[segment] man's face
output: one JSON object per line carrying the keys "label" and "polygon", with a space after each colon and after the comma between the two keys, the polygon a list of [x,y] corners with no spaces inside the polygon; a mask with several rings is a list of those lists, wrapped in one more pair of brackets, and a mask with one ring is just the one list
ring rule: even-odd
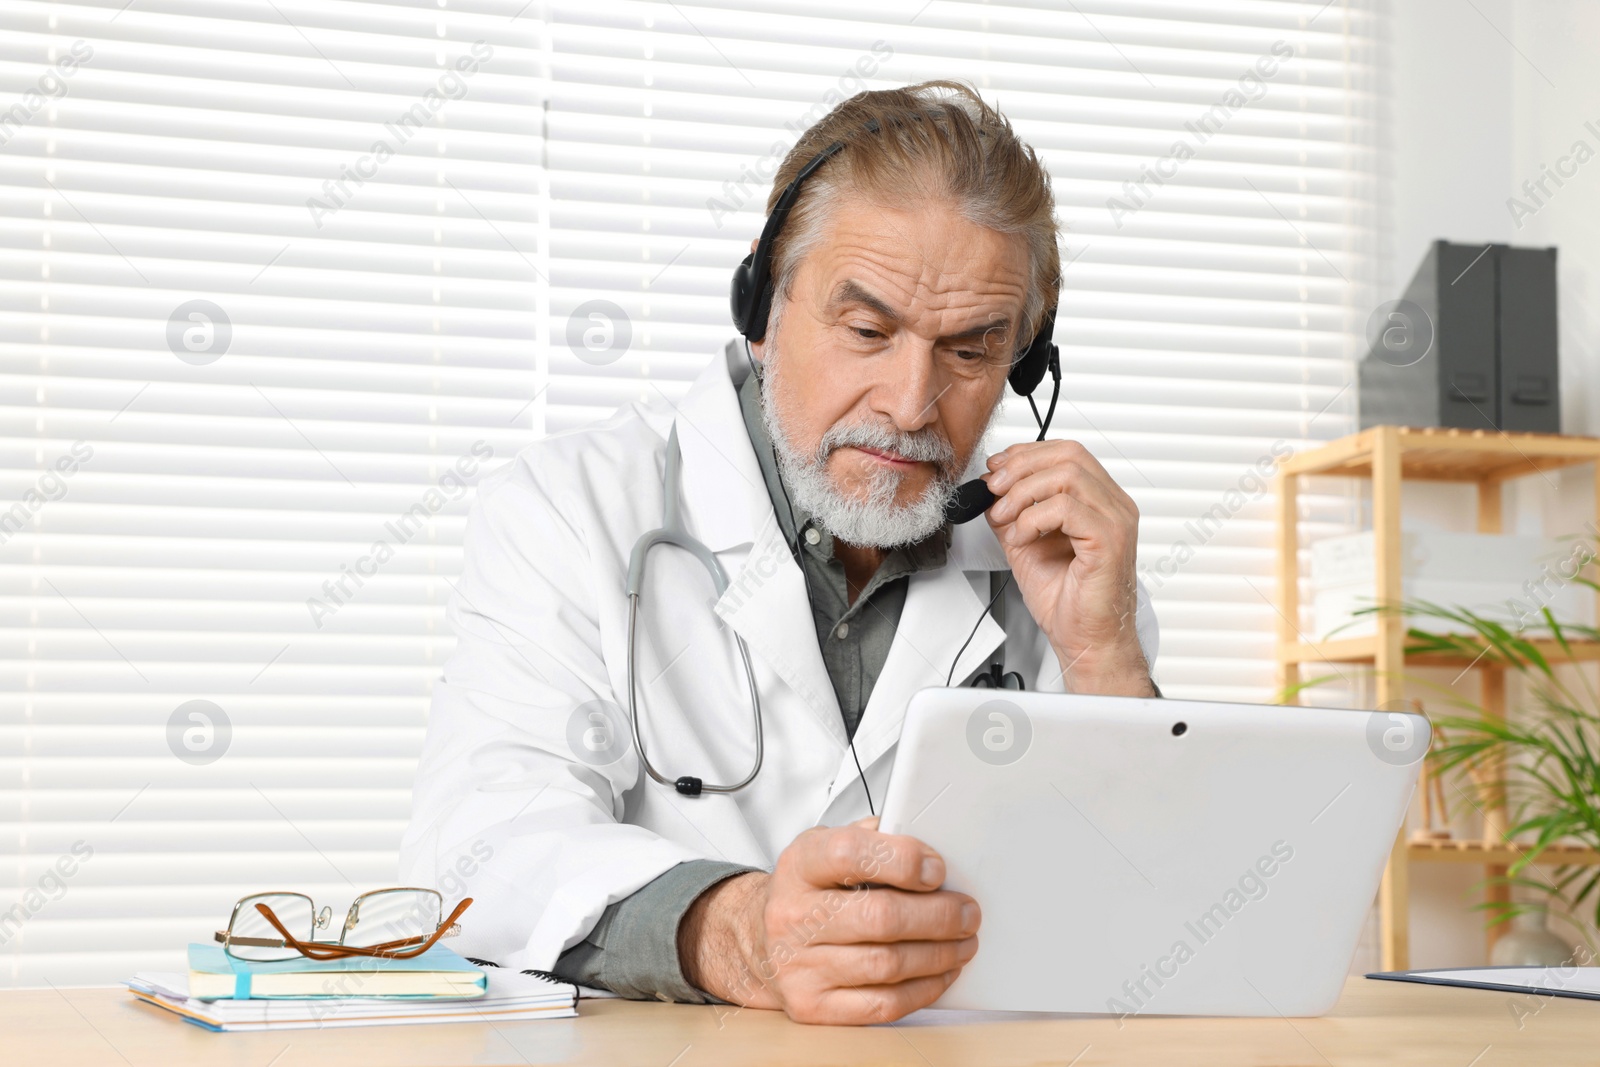
{"label": "man's face", "polygon": [[795,273],[778,331],[756,349],[764,358],[769,344],[777,349],[773,371],[783,385],[773,395],[776,416],[790,444],[803,455],[814,455],[829,429],[865,426],[947,442],[953,468],[942,472],[933,460],[909,458],[892,449],[846,444],[828,451],[825,469],[836,493],[861,501],[888,477],[894,479],[893,506],[906,507],[916,502],[941,474],[953,479],[966,468],[1000,398],[1011,363],[1028,285],[1028,258],[1024,239],[969,222],[946,202],[887,208],[845,193],[835,203],[819,244],[804,256]]}

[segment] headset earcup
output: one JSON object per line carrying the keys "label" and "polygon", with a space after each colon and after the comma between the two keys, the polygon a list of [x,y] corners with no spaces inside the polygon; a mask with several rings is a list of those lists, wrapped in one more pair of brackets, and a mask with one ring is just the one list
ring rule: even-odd
{"label": "headset earcup", "polygon": [[1030,396],[1043,379],[1052,362],[1056,348],[1053,342],[1056,308],[1052,306],[1047,310],[1036,334],[1029,346],[1010,370],[1008,380],[1013,391],[1024,397]]}
{"label": "headset earcup", "polygon": [[1008,380],[1013,391],[1021,396],[1029,396],[1038,386],[1043,379],[1048,366],[1050,350],[1053,346],[1050,337],[1041,333],[1010,369]]}
{"label": "headset earcup", "polygon": [[770,282],[762,287],[761,291],[754,294],[751,301],[749,319],[743,332],[744,336],[751,342],[761,342],[764,338],[768,323],[773,292]]}
{"label": "headset earcup", "polygon": [[754,253],[752,252],[737,265],[732,276],[730,296],[731,317],[735,326],[742,335],[748,336],[748,327],[753,318],[750,307],[750,292]]}

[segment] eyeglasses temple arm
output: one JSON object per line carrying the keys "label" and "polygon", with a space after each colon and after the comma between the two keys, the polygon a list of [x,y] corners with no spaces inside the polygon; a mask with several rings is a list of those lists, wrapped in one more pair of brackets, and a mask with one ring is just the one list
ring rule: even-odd
{"label": "eyeglasses temple arm", "polygon": [[219,930],[214,933],[214,940],[225,945],[237,945],[249,947],[286,947],[283,939],[273,939],[235,935],[230,935],[229,931]]}
{"label": "eyeglasses temple arm", "polygon": [[467,897],[460,901],[454,910],[439,926],[431,937],[419,947],[405,954],[407,956],[420,955],[428,950],[450,930],[457,928],[457,920],[473,902],[473,898]]}
{"label": "eyeglasses temple arm", "polygon": [[[294,948],[310,959],[328,960],[347,955],[383,955],[387,946],[382,945],[365,948],[300,941],[291,935],[266,904],[258,902],[254,906],[283,937],[285,945]],[[404,953],[394,953],[391,958],[410,958],[424,953],[449,931],[457,929],[457,920],[473,902],[473,898],[468,897],[461,900],[450,915],[423,944]],[[404,944],[415,939],[405,939],[387,945]]]}

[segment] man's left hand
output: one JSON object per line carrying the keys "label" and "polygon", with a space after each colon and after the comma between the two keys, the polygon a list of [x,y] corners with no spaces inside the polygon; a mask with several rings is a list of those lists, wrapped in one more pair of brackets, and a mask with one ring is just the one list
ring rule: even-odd
{"label": "man's left hand", "polygon": [[1045,632],[1059,660],[1068,692],[1152,696],[1149,669],[1137,640],[1135,558],[1139,512],[1135,503],[1081,444],[1067,439],[1016,444],[990,457],[985,481],[998,499],[987,514],[1031,614]]}

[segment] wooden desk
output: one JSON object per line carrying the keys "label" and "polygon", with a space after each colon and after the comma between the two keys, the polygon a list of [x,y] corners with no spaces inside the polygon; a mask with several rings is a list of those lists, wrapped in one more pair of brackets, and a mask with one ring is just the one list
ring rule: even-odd
{"label": "wooden desk", "polygon": [[[223,1034],[208,1032],[141,1004],[120,988],[0,991],[0,1064],[11,1065],[150,1067],[221,1064],[237,1067],[365,1067],[369,1065],[560,1064],[651,1065],[658,1067],[855,1064],[955,1067],[1050,1064],[1095,1065],[1287,1065],[1426,1064],[1450,1067],[1583,1064],[1600,1062],[1600,1003],[1556,998],[1543,1001],[1484,991],[1449,989],[1354,978],[1333,1014],[1319,1019],[1247,1019],[1135,1018],[1119,1027],[1115,1019],[1021,1016],[962,1023],[925,1016],[863,1029],[798,1026],[777,1013],[748,1010],[728,1017],[721,1028],[712,1007],[585,1000],[576,1019],[504,1024],[413,1025],[366,1029]],[[1526,1011],[1519,1028],[1514,1003]]]}

